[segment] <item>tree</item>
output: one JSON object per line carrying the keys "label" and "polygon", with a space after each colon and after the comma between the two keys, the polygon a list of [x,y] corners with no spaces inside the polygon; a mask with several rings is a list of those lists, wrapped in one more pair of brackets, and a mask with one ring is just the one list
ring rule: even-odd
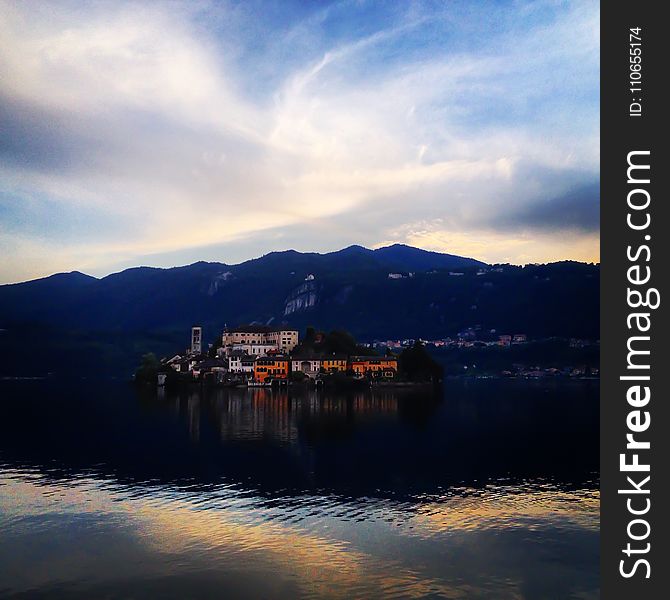
{"label": "tree", "polygon": [[364,355],[377,355],[375,351],[363,346],[359,345],[353,335],[347,331],[343,330],[333,330],[326,335],[320,350],[328,354]]}
{"label": "tree", "polygon": [[324,341],[324,351],[330,354],[351,354],[355,352],[356,344],[356,340],[349,332],[341,330],[334,330],[327,334]]}
{"label": "tree", "polygon": [[217,350],[223,346],[223,336],[219,335],[216,340],[214,344],[209,348],[208,353],[208,357],[211,358],[216,358],[217,356]]}
{"label": "tree", "polygon": [[158,373],[161,367],[160,363],[154,353],[148,353],[143,355],[141,364],[135,372],[135,381],[138,383],[156,383]]}
{"label": "tree", "polygon": [[358,344],[353,335],[347,331],[343,330],[333,330],[328,333],[321,332],[317,332],[315,328],[310,326],[306,328],[306,333],[304,338],[293,351],[295,355],[305,354],[309,355],[314,353],[328,355],[361,355],[376,356],[377,352],[370,348]]}
{"label": "tree", "polygon": [[416,341],[412,346],[403,350],[399,358],[399,368],[402,375],[412,381],[439,381],[442,377],[443,369],[429,354],[422,343]]}

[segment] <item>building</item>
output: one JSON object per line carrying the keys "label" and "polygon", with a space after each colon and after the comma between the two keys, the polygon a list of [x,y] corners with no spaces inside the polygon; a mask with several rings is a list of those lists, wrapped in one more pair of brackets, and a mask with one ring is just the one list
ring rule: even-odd
{"label": "building", "polygon": [[191,339],[190,352],[193,354],[202,354],[202,327],[198,326],[193,326],[191,333]]}
{"label": "building", "polygon": [[176,355],[164,362],[165,365],[171,367],[174,371],[182,373],[187,373],[190,369],[191,365],[188,358],[180,355]]}
{"label": "building", "polygon": [[263,383],[269,380],[284,380],[288,379],[290,364],[289,359],[284,356],[267,356],[257,358],[254,363],[253,377],[256,382]]}
{"label": "building", "polygon": [[266,339],[267,343],[275,343],[281,352],[289,353],[298,345],[299,337],[298,330],[280,329],[268,332]]}
{"label": "building", "polygon": [[228,372],[228,363],[218,358],[214,359],[209,358],[202,361],[193,367],[192,371],[194,378],[209,378],[219,383],[223,382]]}
{"label": "building", "polygon": [[169,366],[178,372],[180,369],[180,365],[185,359],[181,355],[177,354],[172,357],[172,358],[162,361],[165,365]]}
{"label": "building", "polygon": [[233,346],[225,348],[229,355],[236,353],[243,353],[252,356],[262,357],[272,353],[278,353],[279,349],[276,344],[264,343],[254,343],[242,344],[234,344]]}
{"label": "building", "polygon": [[346,372],[348,367],[347,364],[347,357],[344,355],[332,355],[322,358],[321,363],[321,368],[324,372],[328,373],[339,372]]}
{"label": "building", "polygon": [[267,327],[267,326],[250,325],[231,329],[224,330],[222,338],[222,343],[224,347],[231,347],[241,344],[261,345],[265,344],[269,345],[273,345],[281,352],[287,353],[291,351],[298,345],[299,339],[299,334],[297,330]]}
{"label": "building", "polygon": [[228,365],[227,361],[222,360],[218,358],[208,358],[198,363],[198,365],[200,372],[228,372]]}
{"label": "building", "polygon": [[398,363],[397,358],[393,357],[357,356],[351,356],[349,362],[349,368],[359,377],[380,377],[393,378],[397,375],[398,367]]}
{"label": "building", "polygon": [[314,357],[291,357],[291,372],[302,372],[311,379],[315,379],[321,369],[321,359]]}
{"label": "building", "polygon": [[222,337],[222,345],[225,347],[231,347],[240,344],[258,344],[266,342],[266,335],[268,328],[260,326],[247,326],[242,328],[228,329],[224,330]]}
{"label": "building", "polygon": [[228,358],[229,372],[245,379],[252,379],[254,372],[255,357],[250,356],[242,353],[236,353]]}

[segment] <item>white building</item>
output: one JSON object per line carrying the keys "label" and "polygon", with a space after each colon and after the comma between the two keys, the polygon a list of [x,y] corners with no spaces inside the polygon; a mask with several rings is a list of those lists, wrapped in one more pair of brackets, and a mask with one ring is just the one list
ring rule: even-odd
{"label": "white building", "polygon": [[224,347],[232,347],[238,345],[273,345],[278,352],[285,353],[291,352],[298,345],[299,339],[299,335],[297,330],[285,329],[281,329],[259,326],[249,326],[232,329],[228,329],[223,332],[222,341]]}
{"label": "white building", "polygon": [[189,368],[189,362],[187,358],[180,355],[175,355],[164,363],[170,367],[177,372],[188,372]]}
{"label": "white building", "polygon": [[267,342],[276,344],[282,353],[289,353],[298,345],[299,339],[298,330],[280,329],[278,330],[272,331],[267,334]]}
{"label": "white building", "polygon": [[277,345],[273,343],[250,343],[248,344],[235,344],[229,348],[228,354],[231,355],[235,353],[244,353],[248,355],[260,357],[267,356],[268,353],[277,352],[279,349]]}
{"label": "white building", "polygon": [[321,360],[317,358],[300,358],[294,357],[291,362],[291,372],[301,372],[313,379],[317,376],[321,368]]}
{"label": "white building", "polygon": [[238,344],[245,344],[262,343],[266,341],[266,332],[252,328],[238,329],[224,330],[222,338],[222,342],[225,347],[231,346]]}
{"label": "white building", "polygon": [[231,373],[244,375],[248,377],[253,377],[254,363],[255,358],[250,356],[235,355],[228,358],[229,372]]}

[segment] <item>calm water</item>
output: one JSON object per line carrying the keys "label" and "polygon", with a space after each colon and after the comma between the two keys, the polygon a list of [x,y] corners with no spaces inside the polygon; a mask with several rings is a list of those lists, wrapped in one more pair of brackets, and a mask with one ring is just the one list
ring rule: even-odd
{"label": "calm water", "polygon": [[0,598],[451,598],[534,599],[595,598],[599,597],[598,382],[452,381],[438,398],[415,393],[379,392],[334,396],[323,393],[274,393],[267,390],[140,394],[120,383],[0,382]]}

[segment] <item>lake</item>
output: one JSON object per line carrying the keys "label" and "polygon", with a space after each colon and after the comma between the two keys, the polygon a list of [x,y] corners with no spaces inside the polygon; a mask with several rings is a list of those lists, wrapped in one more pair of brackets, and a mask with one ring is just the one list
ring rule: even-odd
{"label": "lake", "polygon": [[439,393],[388,390],[335,394],[331,392],[251,390],[138,391],[122,382],[26,380],[0,382],[0,598],[400,598],[583,599],[599,597],[599,383],[595,381],[449,380]]}

